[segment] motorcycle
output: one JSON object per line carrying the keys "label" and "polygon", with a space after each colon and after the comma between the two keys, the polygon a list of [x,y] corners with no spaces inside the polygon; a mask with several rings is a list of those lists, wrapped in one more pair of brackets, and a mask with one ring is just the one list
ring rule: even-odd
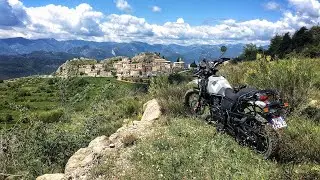
{"label": "motorcycle", "polygon": [[209,62],[204,60],[200,64],[198,70],[195,74],[196,79],[192,82],[196,85],[196,87],[188,90],[185,94],[185,105],[189,112],[194,115],[203,115],[207,106],[209,110],[209,117],[207,121],[216,125],[218,131],[223,131],[229,134],[237,140],[240,144],[248,146],[264,156],[265,159],[273,157],[278,151],[279,133],[283,128],[287,127],[286,118],[286,107],[288,107],[288,103],[284,103],[279,94],[276,90],[267,89],[265,90],[259,90],[255,88],[251,88],[244,86],[236,87],[232,88],[232,87],[225,77],[217,75],[218,70],[217,67],[223,62],[220,60]]}

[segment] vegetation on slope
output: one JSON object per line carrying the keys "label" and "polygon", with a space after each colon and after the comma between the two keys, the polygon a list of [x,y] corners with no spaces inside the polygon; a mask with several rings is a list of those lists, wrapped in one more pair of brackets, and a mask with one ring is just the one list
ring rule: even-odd
{"label": "vegetation on slope", "polygon": [[244,48],[243,52],[238,59],[241,60],[255,60],[257,53],[269,55],[274,59],[289,59],[293,56],[298,56],[310,58],[316,58],[320,57],[320,51],[319,53],[320,43],[320,26],[314,26],[309,29],[302,27],[298,30],[291,34],[288,32],[284,34],[278,34],[273,37],[270,41],[270,46],[266,51],[262,47],[258,47],[254,44],[247,44]]}
{"label": "vegetation on slope", "polygon": [[[150,94],[157,98],[161,103],[165,117],[159,121],[154,134],[143,140],[138,140],[132,148],[131,158],[129,160],[133,168],[125,169],[125,173],[114,164],[115,159],[122,157],[118,154],[111,158],[103,165],[99,166],[93,174],[99,175],[103,174],[107,177],[116,177],[123,179],[218,179],[320,179],[320,128],[318,120],[313,116],[309,117],[304,113],[311,99],[319,101],[320,91],[318,85],[319,79],[319,60],[301,59],[302,60],[292,59],[291,60],[268,63],[259,61],[241,63],[237,65],[227,65],[221,68],[221,73],[226,76],[234,85],[244,83],[261,88],[275,88],[281,90],[283,95],[292,105],[291,113],[287,120],[288,128],[282,133],[280,151],[277,158],[270,160],[266,160],[246,147],[240,146],[230,136],[217,133],[214,127],[207,124],[200,119],[191,118],[183,115],[183,93],[187,88],[186,82],[170,82],[168,77],[159,77],[153,80],[149,89]],[[314,110],[319,112],[319,107]]]}
{"label": "vegetation on slope", "polygon": [[[34,107],[31,102],[30,108],[39,107],[38,112],[31,110],[24,114],[30,115],[28,123],[16,125],[10,128],[2,123],[1,134],[9,145],[0,163],[1,171],[5,173],[22,174],[27,178],[31,179],[40,174],[58,172],[62,172],[67,159],[75,151],[79,148],[87,145],[90,140],[99,135],[109,135],[122,125],[124,119],[140,119],[142,104],[148,99],[157,98],[163,108],[164,116],[156,126],[155,132],[149,138],[136,140],[135,145],[127,147],[132,148],[131,156],[128,160],[132,165],[133,169],[128,169],[124,172],[119,173],[114,161],[121,156],[116,154],[93,171],[93,178],[102,175],[124,179],[189,179],[193,178],[202,179],[224,179],[228,178],[251,179],[320,179],[320,129],[318,116],[319,112],[319,104],[310,108],[308,104],[312,100],[320,100],[320,63],[319,59],[289,59],[291,60],[271,62],[259,61],[239,63],[235,65],[229,64],[221,68],[221,72],[233,85],[240,84],[247,84],[261,88],[274,88],[280,90],[282,94],[291,104],[291,114],[288,118],[288,128],[284,130],[281,140],[281,147],[278,157],[272,160],[265,160],[248,148],[238,145],[232,138],[227,135],[217,133],[215,128],[198,119],[188,117],[184,114],[183,95],[188,88],[187,83],[190,78],[179,74],[154,78],[151,82],[147,96],[132,84],[123,84],[107,78],[91,78],[55,79],[51,80],[39,79],[32,85],[28,84],[35,79],[26,78],[12,83],[22,83],[16,86],[8,87],[9,81],[1,85],[1,96],[9,99],[16,104],[23,104],[29,98],[41,99],[43,105],[52,100],[56,105],[41,112],[41,102],[37,102]],[[17,92],[24,87],[31,88],[22,99],[15,100],[12,91]],[[0,111],[6,113],[12,114],[13,121],[20,121],[23,113],[14,114],[12,110],[7,108]],[[53,85],[51,94],[41,90],[39,95],[34,92],[39,86],[48,86]],[[53,116],[62,110],[63,114],[59,119],[52,123]],[[31,116],[34,112],[40,117],[48,117],[48,122]],[[53,115],[40,115],[52,112]]]}
{"label": "vegetation on slope", "polygon": [[109,136],[122,126],[123,120],[127,118],[135,118],[141,115],[141,99],[146,87],[140,85],[123,83],[111,78],[72,78],[66,79],[54,78],[50,79],[40,78],[25,78],[14,81],[6,81],[0,84],[0,94],[1,98],[0,117],[11,117],[2,119],[0,123],[1,150],[0,151],[0,172],[7,174],[17,174],[26,179],[34,179],[39,175],[47,173],[62,172],[69,157],[78,149],[87,145],[95,137],[103,134]]}

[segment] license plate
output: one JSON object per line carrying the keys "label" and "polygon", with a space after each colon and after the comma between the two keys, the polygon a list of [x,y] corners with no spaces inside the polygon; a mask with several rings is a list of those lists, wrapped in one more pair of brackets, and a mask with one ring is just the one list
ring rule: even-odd
{"label": "license plate", "polygon": [[278,117],[276,118],[272,118],[271,123],[273,128],[276,129],[280,129],[288,126],[287,125],[287,124],[284,118],[282,117]]}

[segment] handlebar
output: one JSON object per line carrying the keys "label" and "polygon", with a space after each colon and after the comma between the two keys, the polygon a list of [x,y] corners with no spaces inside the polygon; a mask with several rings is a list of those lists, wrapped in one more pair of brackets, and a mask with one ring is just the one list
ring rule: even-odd
{"label": "handlebar", "polygon": [[199,70],[193,75],[197,76],[201,75],[203,72],[203,76],[204,74],[205,76],[211,74],[209,75],[215,74],[218,70],[216,69],[218,65],[222,64],[223,62],[218,60],[214,61],[209,61],[209,62],[204,59],[204,60],[201,61],[199,65]]}

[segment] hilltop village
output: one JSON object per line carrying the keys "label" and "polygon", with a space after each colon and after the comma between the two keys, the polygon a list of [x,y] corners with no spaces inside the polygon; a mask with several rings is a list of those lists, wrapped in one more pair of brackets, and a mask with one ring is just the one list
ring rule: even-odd
{"label": "hilltop village", "polygon": [[103,60],[99,62],[95,60],[83,58],[70,60],[61,65],[56,72],[55,75],[64,77],[69,76],[78,76],[101,77],[118,77],[119,79],[128,78],[145,78],[155,76],[161,74],[167,74],[175,72],[181,71],[187,68],[185,63],[180,59],[177,60],[177,62],[172,62],[165,59],[161,57],[159,53],[141,53],[131,58],[122,56],[120,56],[111,58]]}

